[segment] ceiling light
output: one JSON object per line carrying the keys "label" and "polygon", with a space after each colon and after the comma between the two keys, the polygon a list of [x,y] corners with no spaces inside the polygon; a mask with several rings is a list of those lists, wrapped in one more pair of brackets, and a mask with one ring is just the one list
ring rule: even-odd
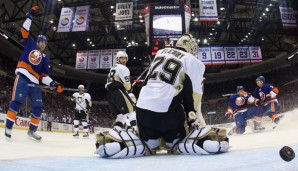
{"label": "ceiling light", "polygon": [[220,8],[221,12],[222,11],[226,9],[223,7]]}
{"label": "ceiling light", "polygon": [[90,41],[90,38],[87,38],[87,41]]}
{"label": "ceiling light", "polygon": [[126,40],[126,37],[124,37],[124,40]]}
{"label": "ceiling light", "polygon": [[50,23],[54,23],[54,21],[52,20],[50,20]]}
{"label": "ceiling light", "polygon": [[193,19],[196,23],[198,21],[198,17],[196,17]]}
{"label": "ceiling light", "polygon": [[72,45],[74,48],[76,46],[74,42]]}
{"label": "ceiling light", "polygon": [[114,6],[110,6],[111,9],[114,9]]}
{"label": "ceiling light", "polygon": [[92,44],[92,48],[93,47],[96,45]]}
{"label": "ceiling light", "polygon": [[140,21],[141,23],[145,21],[141,19]]}
{"label": "ceiling light", "polygon": [[269,8],[264,9],[267,11],[269,11]]}
{"label": "ceiling light", "polygon": [[218,26],[220,23],[220,21],[217,21]]}

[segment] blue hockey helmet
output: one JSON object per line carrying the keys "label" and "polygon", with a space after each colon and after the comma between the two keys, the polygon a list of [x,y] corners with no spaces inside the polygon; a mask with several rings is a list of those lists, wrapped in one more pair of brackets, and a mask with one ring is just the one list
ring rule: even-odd
{"label": "blue hockey helmet", "polygon": [[237,86],[236,90],[237,94],[240,90],[245,90],[244,86],[240,85],[238,86]]}
{"label": "blue hockey helmet", "polygon": [[261,82],[265,83],[265,77],[263,76],[258,76],[256,79],[256,81],[263,81]]}
{"label": "blue hockey helmet", "polygon": [[47,43],[47,38],[43,35],[38,35],[36,39],[36,42],[43,41],[45,41],[46,45]]}

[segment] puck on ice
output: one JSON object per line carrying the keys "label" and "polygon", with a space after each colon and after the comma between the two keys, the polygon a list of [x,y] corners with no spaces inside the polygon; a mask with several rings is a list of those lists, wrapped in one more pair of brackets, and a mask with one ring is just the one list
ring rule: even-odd
{"label": "puck on ice", "polygon": [[280,150],[279,154],[280,152],[280,155],[283,160],[288,162],[295,158],[295,153],[292,148],[288,147],[289,146],[285,146]]}

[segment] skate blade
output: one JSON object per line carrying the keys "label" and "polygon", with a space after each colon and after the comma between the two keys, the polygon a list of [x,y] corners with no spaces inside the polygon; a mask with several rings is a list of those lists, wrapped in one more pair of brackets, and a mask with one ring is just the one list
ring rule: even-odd
{"label": "skate blade", "polygon": [[73,136],[74,139],[79,139],[79,136]]}
{"label": "skate blade", "polygon": [[12,138],[5,136],[5,140],[9,142],[13,141],[12,140]]}
{"label": "skate blade", "polygon": [[30,136],[28,136],[26,137],[30,140],[32,140],[36,142],[41,142],[42,140],[42,138],[40,139],[39,140],[34,138]]}
{"label": "skate blade", "polygon": [[91,139],[88,137],[83,137],[83,139]]}

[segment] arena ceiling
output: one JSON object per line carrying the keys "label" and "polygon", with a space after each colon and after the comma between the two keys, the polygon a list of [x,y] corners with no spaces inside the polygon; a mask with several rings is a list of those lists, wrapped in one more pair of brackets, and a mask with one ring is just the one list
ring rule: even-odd
{"label": "arena ceiling", "polygon": [[[143,10],[147,4],[152,4],[179,3],[179,0],[133,0],[134,4],[134,11],[133,24],[128,26],[123,26],[117,27],[114,20],[114,16],[115,8],[111,8],[118,2],[128,2],[117,0],[49,0],[7,0],[0,2],[0,11],[1,29],[14,35],[16,41],[21,43],[20,29],[27,13],[32,5],[38,5],[41,9],[39,15],[34,20],[31,28],[31,32],[34,38],[39,34],[45,34],[48,38],[48,54],[50,57],[52,65],[60,67],[58,64],[74,66],[75,62],[75,58],[77,50],[113,48],[126,48],[130,58],[128,65],[132,69],[131,74],[137,76],[145,68],[144,63],[148,62],[149,51],[146,43],[145,24],[141,20]],[[278,0],[217,0],[217,5],[220,23],[215,23],[194,21],[194,16],[190,24],[190,31],[196,38],[201,40],[199,44],[204,45],[203,40],[206,39],[208,45],[260,45],[262,50],[263,60],[273,59],[281,53],[289,54],[298,48],[298,29],[283,29],[280,17]],[[62,6],[63,7],[80,6],[83,5],[91,5],[90,31],[85,32],[57,33],[56,31]],[[229,69],[240,69],[242,65],[209,66],[206,71],[208,73],[217,73]],[[199,0],[191,0],[191,7],[195,16],[199,11]],[[298,4],[297,0],[289,0],[297,15],[297,10]],[[138,42],[137,46],[126,47],[130,41]],[[108,70],[96,70],[97,73],[106,73]],[[17,43],[16,47],[21,46]],[[88,37],[91,40],[87,41]]]}

